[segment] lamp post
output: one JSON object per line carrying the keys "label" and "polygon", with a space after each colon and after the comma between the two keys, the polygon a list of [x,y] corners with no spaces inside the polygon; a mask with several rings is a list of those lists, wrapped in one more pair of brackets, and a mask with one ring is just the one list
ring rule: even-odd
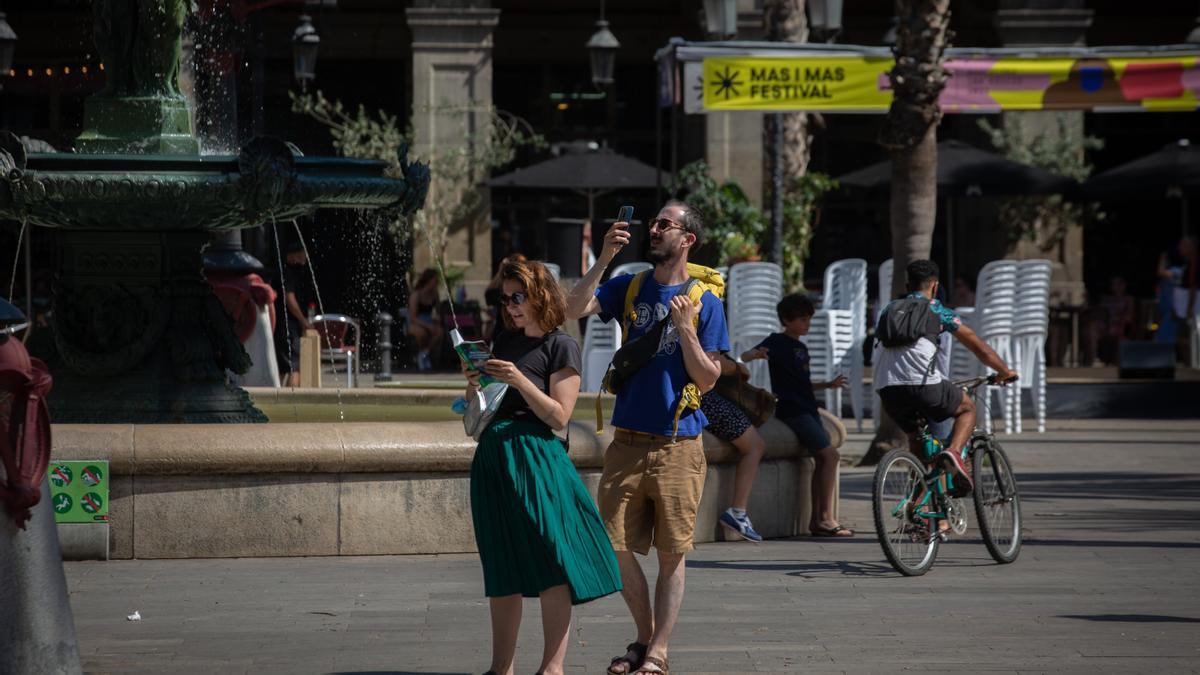
{"label": "lamp post", "polygon": [[609,25],[604,16],[604,4],[602,0],[600,18],[595,24],[597,29],[587,42],[585,46],[589,54],[592,81],[595,86],[602,88],[612,84],[616,53],[621,45],[615,36],[609,29]]}
{"label": "lamp post", "polygon": [[6,13],[0,11],[0,77],[6,76],[11,68],[17,40],[17,36],[9,24],[6,19]]}
{"label": "lamp post", "polygon": [[308,82],[315,79],[315,70],[320,41],[319,34],[314,26],[310,15],[304,14],[299,17],[300,22],[294,31],[292,39],[293,55],[294,77],[301,84],[302,91],[306,91]]}
{"label": "lamp post", "polygon": [[843,6],[843,0],[809,0],[806,4],[809,16],[810,30],[817,35],[818,41],[825,42],[832,42],[841,31],[842,27],[841,23]]}
{"label": "lamp post", "polygon": [[737,33],[737,0],[704,0],[703,5],[706,31],[708,35],[717,40],[735,38]]}

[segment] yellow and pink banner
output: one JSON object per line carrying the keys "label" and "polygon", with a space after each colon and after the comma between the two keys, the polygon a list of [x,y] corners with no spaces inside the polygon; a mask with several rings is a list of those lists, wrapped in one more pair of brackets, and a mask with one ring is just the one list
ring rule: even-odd
{"label": "yellow and pink banner", "polygon": [[[980,56],[949,58],[944,64],[951,77],[939,100],[942,108],[947,113],[987,113],[1024,110],[1155,111],[1193,111],[1200,107],[1200,57],[1194,55],[1151,57],[1074,58],[1027,56],[984,57]],[[791,57],[704,57],[701,81],[703,110],[812,111],[866,113],[884,113],[889,108],[892,96],[889,73],[893,65],[893,58],[867,55],[818,55]]]}

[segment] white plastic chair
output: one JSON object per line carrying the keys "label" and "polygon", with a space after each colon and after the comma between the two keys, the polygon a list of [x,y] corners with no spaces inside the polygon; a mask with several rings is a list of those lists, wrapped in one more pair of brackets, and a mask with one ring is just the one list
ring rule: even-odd
{"label": "white plastic chair", "polygon": [[[770,334],[781,330],[776,307],[783,294],[783,273],[778,265],[768,262],[738,263],[729,269],[726,290],[726,302],[731,346],[736,356],[753,347]],[[746,364],[750,372],[750,382],[755,386],[767,389],[771,386],[768,367],[765,359]]]}
{"label": "white plastic chair", "polygon": [[356,355],[359,350],[358,344],[361,338],[361,326],[358,320],[345,315],[344,314],[317,314],[312,320],[313,327],[320,335],[321,354],[322,360],[329,360],[335,363],[340,357],[346,360],[348,389],[355,387],[355,377],[357,370]]}
{"label": "white plastic chair", "polygon": [[636,274],[642,271],[651,270],[654,268],[653,264],[641,261],[621,264],[611,271],[609,276],[609,280],[627,274]]}
{"label": "white plastic chair", "polygon": [[1026,260],[1019,263],[1015,312],[1013,320],[1013,366],[1019,376],[1017,386],[1013,387],[1016,433],[1022,432],[1021,389],[1030,389],[1039,434],[1045,431],[1046,393],[1046,373],[1045,350],[1049,321],[1049,298],[1052,269],[1052,263],[1048,260]]}
{"label": "white plastic chair", "polygon": [[[1015,362],[1013,344],[1013,326],[1016,304],[1016,291],[1019,266],[1016,261],[1000,260],[988,263],[979,273],[976,294],[976,303],[973,320],[975,332],[996,351],[1001,359],[1010,364]],[[1011,418],[1020,412],[1014,412],[1014,403],[1019,400],[1019,391],[1016,387],[982,386],[977,391],[977,402],[985,431],[992,431],[991,413],[984,410],[990,406],[993,393],[999,402],[1005,433],[1010,433],[1016,429],[1016,422]]]}
{"label": "white plastic chair", "polygon": [[542,261],[538,261],[545,266],[555,280],[555,281],[559,281],[561,278],[561,268],[558,264]]}
{"label": "white plastic chair", "polygon": [[[827,310],[849,311],[849,343],[843,346],[840,340],[846,336],[830,334],[837,351],[839,360],[835,365],[836,370],[846,374],[849,382],[852,408],[857,424],[857,430],[861,432],[865,400],[862,347],[866,337],[867,305],[867,262],[862,259],[845,259],[834,262],[826,268],[824,275],[824,296],[821,308]],[[836,400],[840,403],[840,390],[827,390],[827,400],[832,398],[828,392],[836,392]],[[842,412],[839,407],[830,410],[840,417]],[[841,328],[841,323],[831,322],[828,326]]]}
{"label": "white plastic chair", "polygon": [[581,392],[599,392],[605,374],[615,352],[621,344],[622,332],[619,318],[614,318],[605,324],[598,315],[590,315],[587,320],[582,352],[584,371],[582,375]]}

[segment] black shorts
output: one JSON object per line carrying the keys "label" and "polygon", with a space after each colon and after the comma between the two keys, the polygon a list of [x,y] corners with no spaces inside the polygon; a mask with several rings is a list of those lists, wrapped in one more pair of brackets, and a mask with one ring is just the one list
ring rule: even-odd
{"label": "black shorts", "polygon": [[938,383],[929,385],[895,385],[882,388],[878,392],[884,408],[888,413],[907,434],[918,430],[918,417],[922,417],[928,422],[933,423],[953,417],[963,400],[963,390],[947,379]]}

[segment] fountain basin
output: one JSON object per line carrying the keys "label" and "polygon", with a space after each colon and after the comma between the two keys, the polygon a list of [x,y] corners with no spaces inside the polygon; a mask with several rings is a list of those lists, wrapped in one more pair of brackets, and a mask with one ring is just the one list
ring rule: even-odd
{"label": "fountain basin", "polygon": [[[460,421],[375,423],[278,423],[243,425],[56,424],[53,431],[55,459],[107,459],[111,463],[110,525],[112,558],[168,558],[452,553],[475,551],[469,504],[469,470],[475,443],[464,435]],[[757,529],[768,537],[794,536],[809,517],[812,460],[785,425],[773,419],[760,429],[768,445],[750,505]],[[717,520],[732,495],[733,473],[739,454],[728,444],[706,434],[705,445],[709,467],[697,527],[697,541],[712,541],[721,536]],[[572,422],[570,456],[585,482],[594,494],[611,431],[597,436],[594,425]],[[839,420],[826,415],[823,422],[838,446],[846,434]],[[441,404],[410,403],[427,409]]]}
{"label": "fountain basin", "polygon": [[7,181],[0,181],[0,217],[24,220],[38,226],[81,231],[202,231],[207,232],[255,227],[273,219],[284,220],[312,213],[319,208],[397,209],[423,201],[427,174],[423,165],[403,165],[407,175],[401,179],[386,175],[387,165],[382,161],[331,157],[302,157],[294,147],[278,139],[261,137],[248,144],[239,156],[69,154],[25,154],[23,146],[9,134],[0,139],[0,149],[8,154]]}

